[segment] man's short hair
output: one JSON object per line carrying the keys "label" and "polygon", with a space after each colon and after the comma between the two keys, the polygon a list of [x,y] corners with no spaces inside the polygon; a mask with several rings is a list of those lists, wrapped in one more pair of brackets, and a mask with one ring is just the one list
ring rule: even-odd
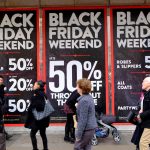
{"label": "man's short hair", "polygon": [[144,80],[145,82],[149,82],[150,84],[150,77],[146,77]]}

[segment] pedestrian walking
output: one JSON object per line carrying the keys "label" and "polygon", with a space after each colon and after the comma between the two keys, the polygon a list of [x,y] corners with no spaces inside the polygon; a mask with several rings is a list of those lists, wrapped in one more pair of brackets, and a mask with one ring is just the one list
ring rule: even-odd
{"label": "pedestrian walking", "polygon": [[43,144],[43,150],[48,150],[48,145],[46,133],[46,129],[49,125],[50,118],[49,116],[40,120],[36,120],[33,114],[33,110],[36,109],[37,112],[41,112],[44,111],[45,103],[45,99],[47,99],[47,97],[44,91],[44,87],[46,83],[40,80],[36,82],[35,81],[33,88],[33,94],[30,100],[30,105],[28,109],[28,112],[26,121],[25,126],[26,128],[30,128],[31,130],[30,134],[33,150],[38,150],[36,135],[36,134],[39,130],[42,140]]}
{"label": "pedestrian walking", "polygon": [[6,150],[6,140],[5,136],[6,138],[4,130],[3,115],[3,109],[4,99],[4,95],[5,91],[4,93],[4,87],[5,87],[3,83],[3,78],[4,77],[0,76],[0,150]]}
{"label": "pedestrian walking", "polygon": [[[6,87],[4,83],[4,79],[3,76],[0,76],[0,103],[1,107],[0,105],[1,109],[1,114],[0,119],[1,117],[3,121],[4,115],[8,110],[8,105],[7,98],[5,96],[5,89]],[[5,134],[6,140],[8,140],[13,136],[9,134],[6,132],[4,125],[3,128]]]}
{"label": "pedestrian walking", "polygon": [[64,141],[65,141],[69,142],[74,143],[75,139],[75,130],[74,126],[73,115],[76,115],[76,109],[75,105],[77,102],[77,98],[81,96],[80,95],[77,91],[76,89],[75,91],[73,91],[69,98],[67,100],[65,104],[64,105],[64,110],[67,116],[67,118],[65,126],[65,132]]}
{"label": "pedestrian walking", "polygon": [[92,97],[89,93],[91,92],[91,84],[90,80],[86,79],[81,79],[77,81],[77,90],[80,95],[82,95],[78,98],[77,113],[77,124],[76,135],[76,139],[74,147],[74,150],[91,150],[91,140],[94,134],[95,130],[95,129],[97,126],[95,115],[95,108],[94,101]]}
{"label": "pedestrian walking", "polygon": [[150,138],[150,77],[147,77],[143,80],[142,85],[142,89],[144,93],[144,98],[142,102],[141,103],[141,111],[137,117],[139,122],[141,122],[141,127],[144,129],[142,135],[140,139],[140,150],[149,150]]}
{"label": "pedestrian walking", "polygon": [[0,120],[0,150],[6,150],[6,137],[4,131],[4,125],[3,120]]}
{"label": "pedestrian walking", "polygon": [[133,120],[130,120],[131,123],[135,125],[136,125],[136,126],[135,130],[131,139],[131,142],[136,145],[136,150],[139,150],[139,144],[141,136],[143,132],[143,127],[142,129],[141,124],[142,123],[138,122],[137,115],[138,114],[142,113],[143,110],[141,109],[143,109],[141,105],[142,103],[143,105],[143,102],[144,96],[142,92],[140,99],[140,101],[138,103],[138,113],[131,112],[129,113],[133,115],[132,116]]}

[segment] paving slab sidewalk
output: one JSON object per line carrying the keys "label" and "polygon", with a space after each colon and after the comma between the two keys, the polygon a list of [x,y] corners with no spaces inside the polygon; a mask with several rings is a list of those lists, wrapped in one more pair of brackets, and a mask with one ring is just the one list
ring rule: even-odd
{"label": "paving slab sidewalk", "polygon": [[[112,136],[111,135],[108,137],[103,139],[99,139],[99,143],[97,146],[93,146],[93,150],[135,150],[135,147],[130,141],[132,134],[132,132],[121,132],[121,142],[118,144],[116,144],[113,140]],[[8,141],[7,142],[7,150],[32,150],[32,148],[30,138],[28,130],[27,132],[23,132],[13,133],[13,137]],[[73,144],[69,143],[63,141],[64,134],[61,130],[60,132],[56,130],[57,131],[50,132],[52,131],[48,131],[47,134],[48,140],[49,150],[73,150]],[[42,150],[42,142],[39,134],[38,133],[37,138],[38,142],[39,150]]]}

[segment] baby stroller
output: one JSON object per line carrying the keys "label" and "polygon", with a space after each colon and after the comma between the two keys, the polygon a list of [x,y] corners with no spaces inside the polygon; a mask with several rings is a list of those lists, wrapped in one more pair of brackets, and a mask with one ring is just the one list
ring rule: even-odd
{"label": "baby stroller", "polygon": [[97,145],[98,143],[98,139],[100,138],[104,138],[108,137],[110,133],[112,134],[113,138],[113,140],[117,143],[119,143],[121,139],[120,135],[117,129],[115,129],[117,128],[113,126],[112,123],[116,122],[117,118],[117,117],[110,115],[102,115],[100,116],[96,115],[98,127],[95,129],[95,133],[91,141],[92,145]]}

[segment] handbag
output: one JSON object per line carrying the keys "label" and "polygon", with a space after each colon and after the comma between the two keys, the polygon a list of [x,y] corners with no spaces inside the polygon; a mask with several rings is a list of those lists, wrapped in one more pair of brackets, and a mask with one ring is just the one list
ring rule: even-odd
{"label": "handbag", "polygon": [[74,113],[72,109],[65,103],[64,106],[64,112],[67,114],[73,114]]}
{"label": "handbag", "polygon": [[128,115],[127,116],[127,120],[128,122],[132,122],[135,117],[135,113],[133,111],[129,111]]}
{"label": "handbag", "polygon": [[54,112],[54,108],[53,107],[48,99],[45,99],[45,103],[44,110],[42,111],[37,111],[35,107],[32,111],[32,112],[34,116],[35,119],[37,120],[41,120],[49,116],[50,116],[51,113]]}
{"label": "handbag", "polygon": [[139,123],[138,119],[137,118],[137,114],[135,112],[131,111],[130,110],[127,116],[127,121],[135,125],[138,125]]}

